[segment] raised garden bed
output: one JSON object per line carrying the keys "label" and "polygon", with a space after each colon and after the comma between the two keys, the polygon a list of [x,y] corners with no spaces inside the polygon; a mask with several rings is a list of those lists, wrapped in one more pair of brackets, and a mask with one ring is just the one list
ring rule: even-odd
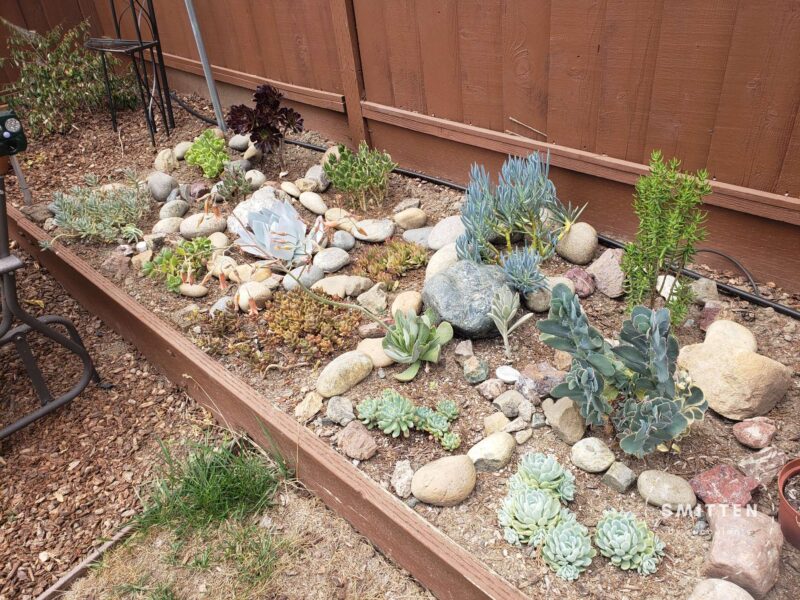
{"label": "raised garden bed", "polygon": [[[228,333],[269,354],[256,362],[233,352],[213,361],[191,341],[213,351],[218,346],[204,317],[184,317],[190,300],[167,292],[163,285],[130,272],[119,277],[118,287],[98,273],[114,247],[74,244],[43,253],[35,246],[46,234],[12,210],[17,235],[80,301],[133,342],[175,382],[227,423],[242,428],[267,447],[273,442],[296,467],[300,480],[441,598],[519,597],[544,591],[570,598],[593,593],[601,597],[643,597],[687,597],[702,573],[709,535],[693,518],[662,518],[659,509],[646,507],[636,491],[620,494],[601,483],[601,477],[571,467],[570,448],[548,427],[537,429],[514,450],[518,456],[533,451],[551,453],[576,473],[577,495],[572,507],[583,524],[596,525],[605,509],[630,510],[646,520],[666,544],[668,560],[653,577],[641,578],[618,570],[599,557],[575,585],[556,579],[544,564],[503,541],[496,514],[516,462],[497,472],[479,473],[476,487],[464,502],[448,508],[417,504],[410,509],[386,491],[398,460],[409,460],[414,469],[449,453],[419,431],[406,438],[393,439],[376,432],[370,434],[378,448],[376,455],[353,466],[333,448],[341,427],[315,418],[304,428],[291,416],[306,393],[316,388],[317,374],[330,358],[294,354],[271,341],[262,331],[263,319],[239,315]],[[444,348],[439,364],[433,364],[410,383],[398,383],[390,377],[404,368],[396,365],[377,370],[346,394],[355,404],[391,386],[418,404],[432,407],[441,399],[456,399],[462,412],[452,427],[462,438],[461,454],[483,437],[484,418],[498,411],[467,382],[452,343]],[[623,455],[609,432],[594,430],[590,434],[604,441],[636,473],[653,468],[690,478],[721,463],[735,463],[750,453],[731,435],[730,422],[709,412],[681,443],[681,454],[653,454],[641,461]],[[728,308],[745,318],[759,341],[759,352],[796,368],[798,359],[794,321],[733,300]],[[381,218],[391,214],[393,206],[407,197],[418,198],[431,223],[457,214],[460,196],[444,188],[392,175],[387,201],[360,216]],[[553,350],[539,343],[534,317],[512,335],[513,365],[522,371],[529,364],[554,361]],[[595,293],[581,302],[591,322],[605,335],[614,335],[626,317],[624,304]],[[797,386],[769,414],[780,432],[775,443],[786,453],[796,453],[800,423],[796,414]],[[474,353],[487,361],[491,372],[507,363],[499,340],[475,340]],[[797,553],[784,547],[782,560],[788,576],[778,581],[768,598],[790,598],[794,583],[791,565],[798,563]],[[320,158],[309,151],[293,148],[288,155],[289,180],[299,177]],[[389,303],[399,291],[422,291],[424,275],[420,268],[399,279],[399,288],[390,294]],[[675,330],[682,345],[702,342],[705,334],[693,324]],[[762,512],[771,512],[777,495],[774,486],[767,486],[757,498]],[[563,274],[571,265],[556,257],[543,266],[547,275]],[[213,284],[207,296],[193,301],[205,309],[224,294]],[[354,349],[360,338],[350,334],[336,352]],[[138,225],[146,232],[156,221],[154,210]],[[369,250],[365,243],[351,253],[355,261]],[[177,177],[190,176],[185,166],[178,168]],[[297,205],[308,222],[313,216]],[[352,264],[340,273],[353,273]],[[174,334],[178,326],[185,336]]]}

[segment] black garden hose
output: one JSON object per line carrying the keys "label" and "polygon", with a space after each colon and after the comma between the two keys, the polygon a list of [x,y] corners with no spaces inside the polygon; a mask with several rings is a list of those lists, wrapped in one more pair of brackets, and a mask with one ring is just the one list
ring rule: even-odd
{"label": "black garden hose", "polygon": [[[712,249],[701,249],[696,252],[714,253],[730,261],[738,267],[746,277],[753,289],[754,293],[715,280],[718,289],[729,295],[740,298],[759,306],[772,308],[776,312],[800,320],[800,312],[786,305],[762,297],[752,276],[746,268],[736,259],[720,251]],[[445,179],[398,167],[393,171],[404,176],[415,178],[446,187],[462,192],[466,192],[466,187]],[[171,96],[178,104],[182,108],[195,117],[211,125],[217,125],[216,121],[207,117],[196,111],[182,100],[175,92],[171,92]],[[286,143],[319,152],[325,152],[328,148],[311,143],[286,138]],[[625,248],[623,243],[598,233],[598,240],[605,246],[613,248]],[[697,272],[683,267],[681,274],[692,279],[698,279],[704,276]]]}

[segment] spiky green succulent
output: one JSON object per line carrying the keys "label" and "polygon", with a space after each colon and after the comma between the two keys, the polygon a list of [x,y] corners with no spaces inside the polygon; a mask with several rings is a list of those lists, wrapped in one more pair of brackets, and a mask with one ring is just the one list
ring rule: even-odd
{"label": "spiky green succulent", "polygon": [[504,499],[498,514],[499,523],[504,529],[504,539],[514,545],[527,545],[537,547],[543,540],[548,530],[558,524],[562,518],[569,518],[570,513],[561,507],[558,497],[549,491],[527,487],[512,488]]}
{"label": "spiky green succulent", "polygon": [[436,411],[444,416],[451,422],[455,420],[459,415],[459,410],[458,406],[454,401],[447,399],[438,401],[436,407]]}
{"label": "spiky green succulent", "polygon": [[565,519],[546,533],[542,546],[541,553],[544,562],[555,572],[557,576],[571,582],[587,569],[596,553],[591,544],[591,540],[587,528],[575,520]]}
{"label": "spiky green succulent", "polygon": [[384,338],[382,343],[383,351],[397,363],[409,365],[403,372],[396,374],[395,378],[401,381],[410,381],[416,376],[423,362],[438,362],[441,348],[453,338],[453,329],[449,322],[444,321],[435,326],[436,315],[430,309],[420,316],[411,312],[407,313],[397,310],[394,316],[395,321]]}
{"label": "spiky green succulent", "polygon": [[528,453],[522,457],[516,474],[509,479],[509,486],[511,490],[528,488],[545,490],[553,494],[556,498],[565,503],[573,500],[575,492],[575,477],[570,471],[565,469],[552,455],[546,455],[542,453]]}
{"label": "spiky green succulent", "polygon": [[461,439],[460,435],[456,432],[448,431],[443,435],[439,441],[443,449],[447,451],[453,451],[460,447],[461,443]]}
{"label": "spiky green succulent", "polygon": [[378,428],[386,434],[396,437],[402,436],[408,437],[410,429],[414,427],[415,406],[412,402],[395,391],[387,388],[383,393],[376,415],[377,423]]}
{"label": "spiky green succulent", "polygon": [[381,404],[381,398],[370,398],[365,399],[357,405],[356,409],[359,420],[370,429],[376,426],[378,421],[378,414]]}
{"label": "spiky green succulent", "polygon": [[665,544],[649,529],[644,521],[637,519],[632,513],[613,510],[606,510],[595,529],[594,542],[602,555],[610,559],[613,564],[624,570],[634,570],[643,575],[654,574],[664,553]]}

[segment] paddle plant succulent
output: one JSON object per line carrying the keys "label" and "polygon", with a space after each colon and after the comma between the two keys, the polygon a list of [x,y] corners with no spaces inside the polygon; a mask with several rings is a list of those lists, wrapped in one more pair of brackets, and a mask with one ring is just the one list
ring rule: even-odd
{"label": "paddle plant succulent", "polygon": [[631,512],[621,512],[614,510],[606,510],[597,525],[594,537],[594,542],[602,555],[608,558],[616,566],[624,570],[634,570],[643,575],[655,574],[659,563],[664,555],[665,544],[649,529],[644,521],[637,519]]}
{"label": "paddle plant succulent", "polygon": [[544,538],[541,550],[543,561],[561,578],[568,581],[576,580],[588,567],[597,551],[592,547],[588,529],[575,520],[566,519],[548,531]]}
{"label": "paddle plant succulent", "polygon": [[670,331],[670,314],[667,309],[653,310],[643,307],[634,308],[629,319],[624,322],[619,337],[619,345],[612,347],[595,328],[590,326],[576,295],[562,283],[554,287],[548,319],[537,322],[541,341],[554,348],[570,353],[573,358],[566,380],[551,391],[553,397],[570,397],[578,404],[582,416],[592,425],[614,424],[622,450],[639,458],[656,450],[678,450],[677,441],[685,434],[692,423],[702,419],[707,408],[702,391],[693,385],[685,372],[675,374],[679,343]]}
{"label": "paddle plant succulent", "polygon": [[396,374],[395,378],[401,381],[411,381],[417,374],[422,362],[438,362],[441,350],[453,337],[453,328],[446,320],[434,326],[435,314],[429,310],[420,317],[412,312],[405,314],[400,310],[395,313],[395,323],[390,326],[382,344],[385,353],[396,362],[410,366],[401,373]]}

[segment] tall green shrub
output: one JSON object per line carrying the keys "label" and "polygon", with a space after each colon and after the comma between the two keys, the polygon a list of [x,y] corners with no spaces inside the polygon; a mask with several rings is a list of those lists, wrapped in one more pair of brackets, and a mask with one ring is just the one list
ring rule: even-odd
{"label": "tall green shrub", "polygon": [[[625,271],[628,305],[630,310],[639,305],[646,305],[653,309],[662,290],[667,297],[666,307],[671,310],[673,322],[681,322],[685,316],[691,301],[690,288],[680,275],[681,270],[693,257],[696,251],[696,244],[705,239],[706,231],[703,225],[706,215],[700,208],[703,197],[711,192],[707,171],[701,170],[694,175],[679,171],[680,162],[676,159],[665,162],[660,151],[656,150],[651,155],[649,175],[640,177],[635,186],[634,210],[639,220],[639,226],[634,242],[627,245],[621,267]],[[673,275],[676,281],[669,292],[659,280],[661,275]]]}
{"label": "tall green shrub", "polygon": [[[3,19],[3,23],[9,31],[8,45],[9,57],[0,62],[9,61],[19,72],[18,80],[0,88],[0,98],[21,114],[30,133],[34,135],[67,132],[80,114],[87,114],[107,106],[106,93],[100,54],[85,49],[84,43],[88,35],[88,22],[85,21],[73,28],[65,31],[59,26],[43,34],[21,28]],[[112,95],[116,108],[133,108],[137,103],[133,78],[129,67],[122,68],[115,58],[107,56]]]}

